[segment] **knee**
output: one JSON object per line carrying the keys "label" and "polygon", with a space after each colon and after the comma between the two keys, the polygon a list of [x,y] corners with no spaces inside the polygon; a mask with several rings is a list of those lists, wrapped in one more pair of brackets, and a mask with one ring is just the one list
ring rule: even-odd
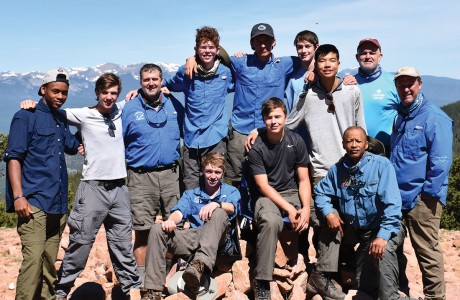
{"label": "knee", "polygon": [[258,216],[257,221],[257,227],[258,225],[260,231],[268,230],[269,231],[278,232],[278,233],[282,231],[283,225],[283,221],[281,218],[281,216],[275,213],[270,212],[266,212]]}
{"label": "knee", "polygon": [[218,208],[213,211],[211,218],[208,222],[214,224],[221,224],[226,227],[227,226],[229,222],[228,215],[225,210],[221,208]]}
{"label": "knee", "polygon": [[150,240],[160,238],[164,233],[164,232],[162,228],[161,224],[156,224],[151,227],[148,237],[149,242]]}

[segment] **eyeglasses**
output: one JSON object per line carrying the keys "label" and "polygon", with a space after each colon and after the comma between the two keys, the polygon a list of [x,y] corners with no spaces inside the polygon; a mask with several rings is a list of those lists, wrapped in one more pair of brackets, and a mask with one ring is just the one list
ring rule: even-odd
{"label": "eyeglasses", "polygon": [[153,120],[149,119],[147,108],[148,107],[144,106],[144,112],[145,118],[148,124],[153,126],[158,127],[161,125],[166,123],[167,119],[167,112],[163,105],[161,104],[160,104],[158,109],[154,114],[152,119]]}
{"label": "eyeglasses", "polygon": [[212,51],[217,49],[217,47],[215,46],[200,46],[197,48],[201,51],[208,51],[206,50]]}
{"label": "eyeglasses", "polygon": [[109,114],[104,114],[103,116],[105,125],[108,125],[108,131],[110,136],[113,137],[115,136],[114,131],[115,129],[116,131],[116,127],[114,123]]}
{"label": "eyeglasses", "polygon": [[327,111],[330,113],[334,114],[335,112],[335,105],[333,101],[333,94],[331,93],[327,93],[326,95],[326,99],[330,102],[329,103],[327,103],[328,107]]}

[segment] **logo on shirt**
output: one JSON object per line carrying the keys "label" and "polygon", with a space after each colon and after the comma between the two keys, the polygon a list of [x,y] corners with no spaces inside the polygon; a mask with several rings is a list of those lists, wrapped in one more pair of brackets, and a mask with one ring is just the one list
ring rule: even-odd
{"label": "logo on shirt", "polygon": [[288,148],[294,147],[294,145],[288,144],[287,147]]}
{"label": "logo on shirt", "polygon": [[140,111],[138,111],[134,113],[134,118],[136,121],[140,121],[145,120],[145,117],[144,112]]}
{"label": "logo on shirt", "polygon": [[223,80],[226,80],[228,78],[226,77],[228,76],[225,75],[221,76],[222,81]]}
{"label": "logo on shirt", "polygon": [[383,94],[381,89],[377,89],[375,93],[372,94],[373,99],[381,100],[384,99],[385,95],[384,92]]}

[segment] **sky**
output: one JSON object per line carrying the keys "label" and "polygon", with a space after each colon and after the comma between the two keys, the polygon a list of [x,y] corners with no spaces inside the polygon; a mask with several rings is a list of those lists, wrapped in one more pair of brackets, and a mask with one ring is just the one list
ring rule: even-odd
{"label": "sky", "polygon": [[340,51],[341,69],[358,67],[355,57],[357,44],[361,39],[369,37],[377,38],[382,46],[383,59],[381,65],[385,70],[394,72],[403,65],[415,66],[422,74],[460,79],[459,51],[460,47],[460,0],[388,0],[380,1],[358,0],[354,1],[338,0],[267,0],[263,1],[249,0],[218,1],[186,0],[151,1],[145,0],[86,0],[70,1],[44,0],[40,1],[20,0],[4,0],[0,12],[0,71],[26,72],[41,71],[57,67],[67,68],[96,66],[108,62],[123,64],[132,64],[142,62],[159,62],[184,64],[186,57],[193,55],[195,30],[205,25],[216,27],[221,35],[221,44],[230,54],[240,51],[252,53],[249,42],[250,30],[255,23],[264,22],[271,24],[274,29],[277,44],[274,50],[275,56],[296,55],[293,40],[297,32],[307,29],[315,32],[319,37],[320,44],[334,44]]}

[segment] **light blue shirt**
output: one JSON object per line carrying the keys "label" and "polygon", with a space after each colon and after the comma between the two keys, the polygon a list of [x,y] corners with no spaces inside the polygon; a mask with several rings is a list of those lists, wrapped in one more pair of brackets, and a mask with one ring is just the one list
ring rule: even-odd
{"label": "light blue shirt", "polygon": [[359,73],[355,75],[357,81],[360,89],[363,102],[365,121],[368,135],[369,135],[379,140],[388,147],[390,143],[390,137],[392,130],[393,121],[397,113],[398,105],[400,101],[394,83],[392,74],[387,72],[382,72],[380,76],[376,78],[365,78]]}
{"label": "light blue shirt", "polygon": [[137,96],[126,104],[123,109],[122,118],[123,134],[125,146],[125,155],[127,166],[134,168],[152,168],[169,165],[175,163],[180,157],[180,139],[182,130],[184,113],[182,104],[175,98],[171,96],[162,95],[162,103],[157,110],[148,104],[143,99],[141,92]]}
{"label": "light blue shirt", "polygon": [[289,115],[297,101],[300,94],[304,89],[304,86],[307,90],[309,88],[304,79],[309,71],[304,69],[300,67],[295,74],[293,74],[288,83],[285,93],[286,104],[287,110]]}
{"label": "light blue shirt", "polygon": [[185,74],[185,66],[181,66],[176,74],[171,78],[167,80],[165,84],[168,89],[174,92],[183,92],[185,96],[184,142],[187,147],[198,149],[213,146],[228,135],[228,119],[225,107],[225,103],[228,93],[232,92],[234,87],[231,72],[226,66],[220,64],[215,75],[209,78],[203,78],[195,73],[191,81]]}
{"label": "light blue shirt", "polygon": [[351,172],[349,166],[353,164],[347,157],[331,167],[326,176],[314,187],[315,197],[315,202],[324,217],[333,211],[333,203],[337,203],[344,222],[352,225],[357,228],[368,229],[374,229],[379,228],[377,236],[387,241],[401,230],[401,196],[398,189],[395,171],[389,160],[385,157],[379,156],[366,152],[360,161],[355,171]]}

